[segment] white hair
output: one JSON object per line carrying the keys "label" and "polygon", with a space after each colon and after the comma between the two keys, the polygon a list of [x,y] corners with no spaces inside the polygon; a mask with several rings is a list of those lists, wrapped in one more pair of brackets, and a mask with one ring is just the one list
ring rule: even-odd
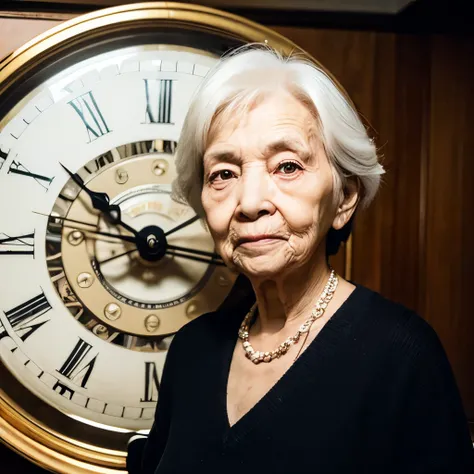
{"label": "white hair", "polygon": [[333,171],[335,189],[334,196],[340,196],[345,189],[348,177],[356,177],[359,182],[360,204],[363,208],[369,204],[377,192],[384,169],[378,161],[377,151],[353,105],[343,92],[322,68],[307,58],[295,55],[284,57],[264,44],[242,46],[226,56],[211,70],[198,88],[190,105],[182,130],[175,158],[177,177],[173,184],[173,199],[191,206],[199,216],[204,216],[201,200],[203,181],[203,156],[209,144],[211,127],[219,115],[231,113],[233,117],[245,114],[257,100],[277,90],[284,89],[306,105],[314,115],[322,142]]}

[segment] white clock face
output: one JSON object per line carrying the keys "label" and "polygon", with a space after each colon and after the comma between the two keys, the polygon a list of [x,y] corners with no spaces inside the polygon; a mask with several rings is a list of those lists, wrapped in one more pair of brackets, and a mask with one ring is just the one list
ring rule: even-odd
{"label": "white clock face", "polygon": [[[173,154],[191,97],[217,59],[198,51],[178,47],[136,46],[108,52],[79,63],[48,80],[26,97],[3,122],[0,138],[0,354],[3,362],[23,385],[52,406],[77,419],[130,430],[150,428],[158,395],[162,368],[171,336],[189,320],[215,308],[228,292],[236,276],[218,263],[211,237],[191,209],[170,199],[170,184],[174,176]],[[89,190],[108,194],[108,205],[120,210],[120,224],[96,208],[87,191],[80,188],[81,180]]]}

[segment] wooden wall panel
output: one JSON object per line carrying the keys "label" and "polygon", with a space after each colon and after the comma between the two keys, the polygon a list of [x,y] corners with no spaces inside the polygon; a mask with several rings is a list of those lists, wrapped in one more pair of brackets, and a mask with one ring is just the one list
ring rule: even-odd
{"label": "wooden wall panel", "polygon": [[[392,108],[393,118],[393,130],[389,173],[393,174],[394,187],[391,191],[391,204],[393,208],[392,239],[390,247],[391,259],[383,268],[384,282],[381,291],[388,297],[400,302],[424,315],[424,307],[419,305],[420,276],[423,272],[423,229],[424,221],[421,217],[424,213],[424,187],[423,183],[426,149],[429,130],[426,126],[426,115],[429,111],[430,53],[429,37],[399,35],[396,42],[396,73],[394,78],[396,85],[395,100]],[[386,110],[381,112],[382,116],[388,114]]]}
{"label": "wooden wall panel", "polygon": [[474,249],[469,240],[474,230],[473,198],[471,181],[474,174],[474,135],[469,128],[474,121],[474,97],[473,38],[327,30],[317,30],[289,27],[274,28],[294,41],[323,63],[336,77],[350,94],[364,118],[372,127],[386,171],[380,191],[373,204],[357,216],[353,239],[352,278],[357,281],[416,311],[432,325],[442,340],[459,384],[468,418],[474,422],[474,380],[472,367],[474,363],[474,312],[470,298],[470,289],[473,284]]}
{"label": "wooden wall panel", "polygon": [[426,318],[437,331],[442,339],[454,368],[469,418],[474,422],[474,324],[473,293],[474,249],[472,242],[474,231],[474,194],[473,189],[474,167],[474,38],[437,36],[432,39],[431,69],[430,134],[427,186],[426,243],[426,261],[424,303]]}
{"label": "wooden wall panel", "polygon": [[40,20],[28,19],[6,18],[0,18],[0,59],[12,52],[34,37],[57,25],[59,22],[55,20]]}

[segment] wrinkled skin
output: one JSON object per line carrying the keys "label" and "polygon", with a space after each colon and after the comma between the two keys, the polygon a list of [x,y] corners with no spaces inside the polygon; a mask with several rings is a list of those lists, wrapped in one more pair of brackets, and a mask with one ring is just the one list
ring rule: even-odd
{"label": "wrinkled skin", "polygon": [[[330,227],[341,228],[351,215],[344,207],[339,208],[333,198],[333,172],[319,137],[315,117],[304,105],[288,93],[280,92],[271,95],[258,104],[244,117],[218,122],[213,138],[204,155],[204,184],[202,192],[202,202],[210,229],[216,243],[216,248],[226,263],[244,273],[252,280],[281,278],[315,262],[324,253],[325,237]],[[258,241],[242,243],[241,239],[258,236],[269,237]]]}

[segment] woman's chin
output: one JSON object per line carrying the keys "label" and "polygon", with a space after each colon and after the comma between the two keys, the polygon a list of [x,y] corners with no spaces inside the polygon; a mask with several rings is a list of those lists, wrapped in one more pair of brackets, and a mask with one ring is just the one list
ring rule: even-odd
{"label": "woman's chin", "polygon": [[288,260],[274,255],[264,255],[249,257],[239,255],[238,257],[234,257],[233,262],[239,271],[250,278],[258,278],[273,279],[281,276],[288,271]]}

